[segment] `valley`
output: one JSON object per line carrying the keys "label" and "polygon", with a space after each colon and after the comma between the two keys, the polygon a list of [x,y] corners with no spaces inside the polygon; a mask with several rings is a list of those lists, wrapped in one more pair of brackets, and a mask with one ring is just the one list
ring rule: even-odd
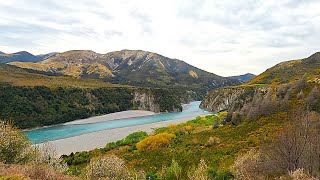
{"label": "valley", "polygon": [[[319,78],[319,55],[315,53],[309,57],[300,60],[288,61],[275,65],[256,77],[252,75],[234,76],[238,78],[253,78],[247,82],[241,79],[229,80],[230,84],[222,84],[212,87],[213,83],[205,87],[201,93],[193,88],[202,85],[205,81],[192,81],[198,85],[188,87],[183,85],[187,80],[173,86],[149,84],[145,81],[138,85],[127,79],[124,84],[114,78],[120,75],[110,66],[109,76],[87,76],[82,74],[85,71],[76,71],[81,74],[68,74],[52,67],[49,68],[47,60],[51,61],[50,66],[58,54],[54,55],[34,66],[24,62],[15,62],[0,65],[1,80],[0,91],[1,106],[0,111],[1,118],[13,120],[15,126],[25,129],[22,133],[40,149],[49,145],[55,147],[55,157],[62,157],[61,162],[66,163],[69,169],[63,173],[76,178],[82,178],[93,161],[102,158],[121,158],[130,172],[138,169],[144,172],[143,176],[170,179],[178,175],[180,179],[188,179],[192,176],[189,172],[197,172],[194,168],[205,168],[201,176],[225,179],[247,176],[254,178],[259,174],[257,169],[247,169],[243,162],[254,164],[258,160],[261,164],[253,165],[259,169],[264,169],[264,163],[277,164],[279,160],[265,157],[266,152],[277,154],[277,148],[284,148],[279,140],[289,141],[292,133],[304,128],[306,124],[296,123],[300,121],[306,123],[311,131],[303,131],[309,134],[316,133],[320,110]],[[298,166],[308,168],[310,163],[308,158],[318,153],[309,150],[318,148],[315,141],[311,141],[306,138],[298,140],[306,143],[311,149],[296,150],[303,154],[301,162]],[[258,176],[264,177],[287,176],[286,167],[278,167]],[[192,70],[188,78],[200,78],[202,74],[188,68],[184,73]],[[98,57],[92,51],[84,55],[94,59]],[[77,61],[56,58],[74,65]],[[172,172],[166,168],[181,168],[179,172]],[[156,57],[150,55],[149,61],[159,62]],[[200,101],[195,101],[202,97],[205,91],[207,95]],[[81,66],[87,66],[81,59]],[[301,144],[291,144],[299,148]],[[316,175],[316,171],[310,171],[311,174]],[[76,51],[73,55],[83,54]],[[317,167],[316,161],[311,164]],[[127,53],[118,51],[122,55]],[[286,161],[285,156],[281,161]],[[252,160],[252,156],[258,158]],[[311,135],[318,138],[316,134]]]}
{"label": "valley", "polygon": [[0,180],[320,180],[320,32],[320,1],[311,0],[301,1],[294,0],[276,1],[251,0],[231,1],[184,0],[154,1],[143,0],[137,1],[124,0],[118,1],[83,0],[71,1],[43,0],[0,0],[0,176]]}

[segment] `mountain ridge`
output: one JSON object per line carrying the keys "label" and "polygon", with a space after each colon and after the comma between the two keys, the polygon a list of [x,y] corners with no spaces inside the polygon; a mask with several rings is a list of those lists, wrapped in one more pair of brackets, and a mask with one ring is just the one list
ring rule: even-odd
{"label": "mountain ridge", "polygon": [[43,71],[62,74],[79,78],[89,78],[102,79],[109,82],[119,84],[127,84],[137,86],[178,88],[182,88],[199,92],[201,91],[202,98],[208,90],[219,87],[233,85],[238,85],[242,83],[238,80],[232,79],[227,77],[223,77],[200,69],[189,64],[181,60],[169,58],[165,56],[152,52],[140,50],[125,50],[115,51],[104,54],[100,54],[90,50],[72,50],[56,54],[42,61],[34,63],[32,62],[10,62],[9,64],[14,65],[18,67]]}

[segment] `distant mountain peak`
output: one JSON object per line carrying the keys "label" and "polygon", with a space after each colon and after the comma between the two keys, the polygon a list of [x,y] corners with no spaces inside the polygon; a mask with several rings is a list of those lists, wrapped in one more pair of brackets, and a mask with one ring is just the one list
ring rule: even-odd
{"label": "distant mountain peak", "polygon": [[0,54],[6,54],[4,52],[0,51]]}
{"label": "distant mountain peak", "polygon": [[0,63],[6,63],[15,61],[20,62],[37,62],[43,60],[39,57],[35,56],[32,54],[26,51],[20,51],[18,52],[9,54],[1,53],[0,54]]}
{"label": "distant mountain peak", "polygon": [[244,82],[248,82],[249,81],[255,77],[257,76],[251,73],[246,73],[246,74],[234,76],[230,76],[229,78],[236,79]]}

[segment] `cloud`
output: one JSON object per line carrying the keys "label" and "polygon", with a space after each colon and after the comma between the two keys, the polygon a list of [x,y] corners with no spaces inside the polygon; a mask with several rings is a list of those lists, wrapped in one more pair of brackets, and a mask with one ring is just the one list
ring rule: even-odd
{"label": "cloud", "polygon": [[205,70],[224,76],[249,72],[258,74],[273,65],[284,60],[306,57],[319,50],[320,28],[320,2],[316,0],[286,0],[282,1],[274,0],[241,0],[237,1],[229,0],[222,1],[202,0],[166,0],[160,1],[140,0],[136,1],[122,0],[116,1],[80,0],[76,2],[71,0],[62,1],[48,0],[26,0],[22,1],[16,0],[0,0],[0,51],[11,52],[22,50],[26,50],[36,54],[58,51],[66,51],[72,49],[90,49],[100,53],[123,49],[141,49],[155,52],[173,58],[180,59]]}

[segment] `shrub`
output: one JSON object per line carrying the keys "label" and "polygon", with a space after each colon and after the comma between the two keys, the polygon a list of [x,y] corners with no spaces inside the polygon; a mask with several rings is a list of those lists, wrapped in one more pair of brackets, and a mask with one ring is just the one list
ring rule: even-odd
{"label": "shrub", "polygon": [[294,180],[317,180],[318,178],[311,177],[311,176],[305,173],[303,169],[298,169],[292,172],[289,172],[290,179],[291,177]]}
{"label": "shrub", "polygon": [[172,134],[166,133],[160,133],[162,134],[152,135],[142,140],[136,144],[137,149],[140,150],[156,150],[156,149],[168,147],[171,142],[171,140],[175,138],[176,136]]}
{"label": "shrub", "polygon": [[140,132],[135,132],[131,134],[130,134],[125,138],[122,140],[122,144],[120,145],[126,145],[136,143],[142,140],[148,136],[148,134],[147,133],[143,131],[138,131]]}
{"label": "shrub", "polygon": [[191,180],[207,180],[208,178],[208,167],[206,163],[203,159],[201,159],[199,164],[197,168],[190,168],[192,169],[188,171],[188,178]]}
{"label": "shrub", "polygon": [[260,171],[256,168],[260,167],[261,161],[261,156],[260,152],[254,149],[251,149],[251,150],[244,154],[238,156],[235,161],[234,164],[234,168],[236,177],[239,179],[254,179],[258,177],[263,177],[263,175],[256,173]]}
{"label": "shrub", "polygon": [[18,129],[13,126],[10,122],[6,122],[0,121],[0,162],[2,162],[6,164],[19,163],[24,163],[30,161],[32,158],[33,153],[31,144],[25,135]]}
{"label": "shrub", "polygon": [[227,119],[226,118],[228,114],[228,112],[227,111],[223,111],[218,113],[218,118],[221,120]]}
{"label": "shrub", "polygon": [[169,130],[170,129],[174,129],[173,130],[177,128],[177,125],[175,124],[172,124],[168,125]]}
{"label": "shrub", "polygon": [[74,154],[72,153],[71,152],[70,156],[67,157],[63,160],[69,165],[77,165],[87,163],[89,162],[91,157],[89,152],[85,151],[81,151],[83,152],[78,152]]}
{"label": "shrub", "polygon": [[159,179],[157,175],[158,174],[156,174],[152,172],[150,174],[149,172],[146,176],[146,180],[158,180]]}
{"label": "shrub", "polygon": [[56,148],[51,144],[47,142],[45,143],[44,143],[40,146],[36,147],[36,154],[32,162],[32,164],[36,164],[37,165],[41,164],[46,165],[58,172],[63,172],[67,170],[67,165],[63,163],[62,164],[62,159],[55,158],[58,157],[56,150]]}
{"label": "shrub", "polygon": [[190,134],[192,132],[193,128],[191,125],[187,125],[189,126],[185,126],[185,130]]}
{"label": "shrub", "polygon": [[86,179],[93,180],[105,178],[106,179],[130,179],[130,174],[125,164],[124,160],[121,159],[114,155],[109,155],[98,159],[92,159],[86,168]]}
{"label": "shrub", "polygon": [[216,145],[220,143],[220,139],[217,137],[210,137],[208,140],[206,145],[209,147]]}
{"label": "shrub", "polygon": [[171,164],[167,169],[167,179],[173,179],[177,180],[181,179],[182,168],[181,168],[177,162],[173,159]]}

